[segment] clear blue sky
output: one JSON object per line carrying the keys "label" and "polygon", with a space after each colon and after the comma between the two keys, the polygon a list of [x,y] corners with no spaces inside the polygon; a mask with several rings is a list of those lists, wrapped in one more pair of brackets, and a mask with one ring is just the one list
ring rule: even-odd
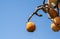
{"label": "clear blue sky", "polygon": [[0,39],[60,39],[60,31],[58,32],[53,32],[51,28],[50,27],[51,22],[52,21],[48,20],[48,18],[47,14],[43,13],[43,11],[39,11],[39,15],[40,13],[43,14],[43,17],[39,17],[34,15],[31,20],[33,22],[36,24],[36,31],[32,33],[28,32],[27,33],[25,26],[26,28],[26,22],[28,18],[32,13],[35,9],[37,7],[35,6],[41,5],[43,0],[0,0]]}

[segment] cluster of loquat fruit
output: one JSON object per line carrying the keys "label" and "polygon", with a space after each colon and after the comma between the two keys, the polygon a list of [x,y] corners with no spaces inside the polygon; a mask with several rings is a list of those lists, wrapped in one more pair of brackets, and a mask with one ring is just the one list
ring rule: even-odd
{"label": "cluster of loquat fruit", "polygon": [[56,17],[52,20],[55,22],[52,22],[51,27],[54,32],[56,32],[60,30],[60,17]]}

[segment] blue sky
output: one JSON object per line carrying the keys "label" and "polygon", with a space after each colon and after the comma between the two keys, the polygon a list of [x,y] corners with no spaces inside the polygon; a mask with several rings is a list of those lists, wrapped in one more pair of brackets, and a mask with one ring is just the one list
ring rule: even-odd
{"label": "blue sky", "polygon": [[43,0],[0,0],[0,39],[60,39],[60,31],[58,32],[53,32],[51,28],[50,27],[51,22],[48,18],[47,14],[45,14],[42,10],[37,13],[42,14],[43,14],[43,17],[39,17],[34,15],[30,21],[34,22],[36,26],[36,28],[35,32],[33,32],[31,33],[26,31],[26,22],[28,18],[32,13],[38,5],[41,5]]}

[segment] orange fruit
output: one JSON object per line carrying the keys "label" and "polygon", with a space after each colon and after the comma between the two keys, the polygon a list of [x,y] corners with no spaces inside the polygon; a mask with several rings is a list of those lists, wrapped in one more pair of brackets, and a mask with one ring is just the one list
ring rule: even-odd
{"label": "orange fruit", "polygon": [[49,6],[52,2],[56,2],[56,0],[48,0],[48,2]]}
{"label": "orange fruit", "polygon": [[57,27],[53,22],[51,25],[52,30],[55,32],[59,31],[58,25]]}
{"label": "orange fruit", "polygon": [[53,20],[55,23],[60,25],[60,17],[55,17]]}
{"label": "orange fruit", "polygon": [[53,19],[58,16],[58,15],[57,11],[52,8],[50,8],[48,13],[51,18]]}
{"label": "orange fruit", "polygon": [[28,22],[26,25],[26,30],[29,32],[34,32],[36,28],[35,24],[32,22]]}
{"label": "orange fruit", "polygon": [[59,28],[60,31],[60,17],[55,17],[53,20],[57,25]]}
{"label": "orange fruit", "polygon": [[[51,3],[54,3],[56,7],[57,0],[48,0],[48,5],[51,6]],[[60,1],[58,4],[58,8],[60,9]]]}

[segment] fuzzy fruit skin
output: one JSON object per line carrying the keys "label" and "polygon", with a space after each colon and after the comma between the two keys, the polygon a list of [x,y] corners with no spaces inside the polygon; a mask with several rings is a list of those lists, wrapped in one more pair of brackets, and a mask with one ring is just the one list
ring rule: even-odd
{"label": "fuzzy fruit skin", "polygon": [[28,22],[26,25],[26,30],[29,32],[34,32],[36,28],[35,24],[32,22]]}
{"label": "fuzzy fruit skin", "polygon": [[52,30],[55,32],[59,31],[59,27],[57,26],[53,23],[51,25]]}

